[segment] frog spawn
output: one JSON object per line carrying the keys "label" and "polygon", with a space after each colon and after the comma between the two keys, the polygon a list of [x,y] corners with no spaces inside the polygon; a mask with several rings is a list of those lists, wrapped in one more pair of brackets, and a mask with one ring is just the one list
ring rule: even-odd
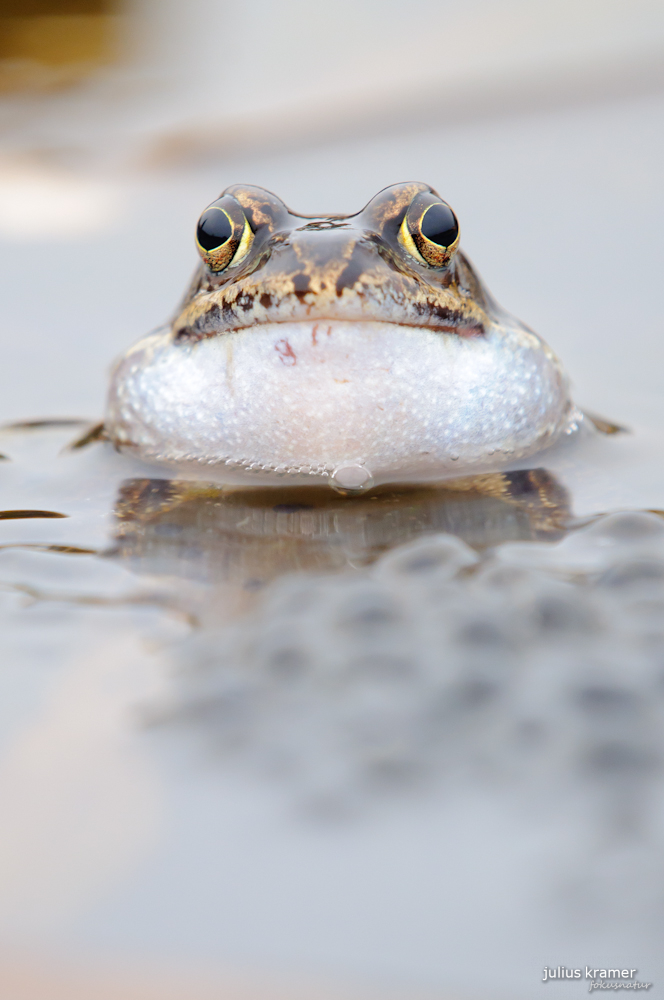
{"label": "frog spawn", "polygon": [[620,841],[647,836],[664,821],[655,807],[662,774],[664,699],[664,523],[657,515],[629,513],[603,517],[555,544],[510,543],[482,557],[459,540],[447,535],[428,536],[388,552],[368,571],[327,576],[293,575],[268,586],[256,612],[233,625],[199,633],[180,646],[172,699],[151,711],[152,722],[193,724],[212,752],[283,785],[306,812],[326,816],[348,815],[401,795],[471,787],[510,793],[516,807],[553,820],[560,810]]}

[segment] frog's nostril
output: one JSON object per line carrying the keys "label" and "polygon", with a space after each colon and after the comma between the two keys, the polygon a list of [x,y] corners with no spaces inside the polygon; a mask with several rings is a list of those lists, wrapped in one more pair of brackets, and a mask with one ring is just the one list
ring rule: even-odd
{"label": "frog's nostril", "polygon": [[358,256],[351,257],[351,259],[338,276],[336,283],[336,292],[338,296],[342,295],[345,288],[352,289],[365,270],[364,261]]}
{"label": "frog's nostril", "polygon": [[310,285],[309,276],[304,273],[298,273],[293,276],[292,280],[294,293],[297,298],[302,301],[305,295],[311,290]]}

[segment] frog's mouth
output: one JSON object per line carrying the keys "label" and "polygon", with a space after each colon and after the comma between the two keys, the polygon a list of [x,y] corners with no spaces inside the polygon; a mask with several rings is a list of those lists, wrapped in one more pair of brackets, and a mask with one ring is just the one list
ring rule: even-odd
{"label": "frog's mouth", "polygon": [[425,328],[438,332],[464,337],[476,337],[484,335],[489,324],[488,320],[461,309],[454,309],[432,302],[420,311],[408,309],[402,302],[394,309],[377,308],[375,303],[360,299],[353,309],[345,302],[341,308],[336,302],[329,303],[327,309],[320,311],[321,303],[316,303],[316,308],[308,308],[287,301],[257,316],[257,306],[247,306],[255,318],[251,323],[234,323],[235,317],[226,316],[226,323],[221,323],[221,313],[218,306],[213,305],[192,324],[175,325],[172,333],[174,342],[178,344],[192,344],[211,338],[276,324],[290,325],[311,322],[318,324],[341,322],[360,323],[364,322],[388,324],[400,328],[406,327]]}
{"label": "frog's mouth", "polygon": [[220,468],[225,475],[269,483],[281,476],[356,483],[356,487],[406,478],[439,478],[492,468],[541,448],[568,420],[569,402],[560,369],[538,345],[514,336],[463,337],[433,329],[387,322],[319,319],[305,321],[270,323],[174,344],[172,333],[148,337],[123,358],[113,375],[106,425],[116,444],[131,447],[142,457],[152,461]]}

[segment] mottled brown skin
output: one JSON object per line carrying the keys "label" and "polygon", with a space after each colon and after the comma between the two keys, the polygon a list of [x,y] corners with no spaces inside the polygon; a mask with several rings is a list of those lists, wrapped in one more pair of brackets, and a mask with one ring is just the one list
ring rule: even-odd
{"label": "mottled brown skin", "polygon": [[381,320],[391,317],[403,325],[423,326],[463,336],[481,336],[486,323],[497,310],[462,253],[456,253],[449,265],[439,270],[419,263],[403,249],[397,235],[406,210],[418,193],[436,193],[425,183],[397,184],[379,193],[361,212],[350,216],[305,217],[291,212],[279,198],[260,188],[235,184],[224,191],[241,203],[255,235],[250,251],[242,261],[217,274],[201,264],[173,322],[173,332],[177,340],[192,341],[257,324],[315,318]]}

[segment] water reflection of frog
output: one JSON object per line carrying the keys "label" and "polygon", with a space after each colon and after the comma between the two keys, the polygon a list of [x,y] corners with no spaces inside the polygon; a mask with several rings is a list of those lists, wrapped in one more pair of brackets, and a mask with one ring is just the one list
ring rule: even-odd
{"label": "water reflection of frog", "polygon": [[406,182],[383,190],[358,215],[309,218],[293,214],[277,197],[258,187],[233,186],[205,210],[198,223],[197,246],[203,261],[170,328],[143,339],[121,359],[113,374],[105,427],[107,437],[146,460],[205,468],[206,479],[215,466],[230,481],[276,482],[325,483],[348,490],[407,479],[437,479],[498,468],[532,454],[577,429],[580,416],[570,399],[566,378],[555,355],[539,337],[495,304],[459,247],[459,227],[453,211],[426,184]]}
{"label": "water reflection of frog", "polygon": [[111,554],[130,563],[135,571],[224,582],[240,590],[254,591],[282,574],[300,571],[320,573],[367,566],[386,551],[402,543],[440,532],[455,535],[480,551],[513,540],[556,540],[565,534],[570,525],[569,498],[564,488],[544,469],[477,475],[428,486],[376,487],[359,496],[343,499],[330,491],[303,487],[269,490],[220,487],[208,483],[140,478],[123,482],[116,504],[115,545]]}

